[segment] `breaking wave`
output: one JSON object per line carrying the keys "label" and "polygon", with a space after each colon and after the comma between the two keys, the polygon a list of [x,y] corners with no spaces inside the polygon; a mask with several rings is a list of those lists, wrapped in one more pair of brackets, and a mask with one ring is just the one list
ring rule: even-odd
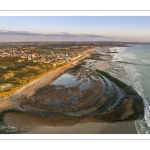
{"label": "breaking wave", "polygon": [[146,134],[150,133],[150,107],[149,100],[146,93],[141,85],[140,76],[141,76],[137,71],[136,67],[132,65],[133,66],[128,66],[129,69],[132,77],[134,77],[130,80],[132,80],[133,86],[134,88],[142,98],[143,99],[144,107],[144,114],[140,116],[138,120],[135,121],[135,123],[136,129],[139,134]]}
{"label": "breaking wave", "polygon": [[122,61],[114,61],[117,63],[121,63],[128,64],[137,65],[150,66],[150,64],[146,63],[135,63]]}
{"label": "breaking wave", "polygon": [[[134,88],[142,98],[143,99],[144,107],[144,114],[141,115],[135,122],[136,129],[139,134],[150,134],[150,96],[148,92],[150,91],[149,86],[150,85],[149,80],[149,75],[150,57],[150,45],[144,45],[127,48],[122,50],[120,49],[119,53],[116,54],[116,58],[119,57],[122,59],[114,60],[114,63],[120,66],[120,65],[125,69],[128,74],[128,78]],[[129,56],[131,57],[126,57]],[[144,54],[143,52],[144,50]]]}

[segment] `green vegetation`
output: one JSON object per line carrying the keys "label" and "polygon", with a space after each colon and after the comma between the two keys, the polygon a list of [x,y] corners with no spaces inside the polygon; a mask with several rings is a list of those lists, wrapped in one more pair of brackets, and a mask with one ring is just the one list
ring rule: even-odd
{"label": "green vegetation", "polygon": [[98,72],[102,79],[103,77],[104,76],[115,83],[116,85],[126,92],[127,95],[137,95],[138,93],[134,90],[132,86],[130,86],[119,80],[118,79],[113,77],[106,72],[96,69],[96,72]]}
{"label": "green vegetation", "polygon": [[133,106],[132,107],[135,113],[134,114],[129,116],[129,117],[122,121],[130,121],[138,119],[140,115],[142,115],[144,112],[144,106],[143,102],[135,99],[133,103]]}
{"label": "green vegetation", "polygon": [[100,54],[96,54],[98,53],[94,54],[93,54],[89,57],[88,58],[88,59],[101,60],[106,60],[100,57],[104,55]]}
{"label": "green vegetation", "polygon": [[126,93],[129,95],[137,95],[138,93],[134,90],[132,86],[128,86],[127,90],[126,88]]}
{"label": "green vegetation", "polygon": [[4,110],[0,112],[0,121],[3,121],[3,118],[6,113],[12,112],[21,113],[21,111],[17,109],[7,109],[9,110]]}
{"label": "green vegetation", "polygon": [[86,64],[85,62],[81,62],[81,63],[77,65],[70,69],[71,71],[72,72],[76,72],[77,71]]}
{"label": "green vegetation", "polygon": [[113,77],[106,72],[96,69],[96,72],[100,73],[99,74],[104,76],[115,83],[117,86],[124,90],[126,90],[129,86],[123,82]]}
{"label": "green vegetation", "polygon": [[0,58],[0,96],[3,96],[8,95],[12,93],[16,90],[30,82],[38,78],[47,73],[55,70],[55,69],[66,65],[67,63],[62,64],[55,67],[49,64],[46,64],[37,62],[33,62],[29,60],[26,60],[22,62],[18,62],[18,57],[3,57],[5,58]]}

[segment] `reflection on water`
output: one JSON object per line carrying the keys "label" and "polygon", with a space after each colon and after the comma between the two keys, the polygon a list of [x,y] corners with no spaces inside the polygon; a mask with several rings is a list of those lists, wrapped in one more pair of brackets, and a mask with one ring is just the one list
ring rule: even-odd
{"label": "reflection on water", "polygon": [[79,110],[81,108],[86,108],[92,104],[100,97],[102,90],[101,81],[99,80],[99,76],[93,71],[84,67],[84,66],[80,65],[78,66],[73,68],[59,77],[54,81],[52,83],[45,86],[37,90],[35,94],[27,99],[22,99],[20,100],[21,104],[22,107],[28,111],[30,107],[23,107],[27,105],[34,107],[41,108],[50,112],[51,113],[59,113],[67,115],[71,112],[75,112]]}
{"label": "reflection on water", "polygon": [[72,74],[64,73],[66,74],[64,74],[57,79],[52,83],[52,85],[56,85],[57,86],[62,85],[66,88],[77,86],[78,84],[82,82],[83,79],[82,78],[80,79],[79,80],[77,76],[70,75]]}
{"label": "reflection on water", "polygon": [[[133,107],[134,99],[126,97],[126,93],[121,89],[112,81],[101,74],[101,75],[92,70],[92,66],[93,60],[87,59],[89,60],[84,60],[84,65],[79,65],[71,69],[66,73],[62,75],[50,84],[38,89],[34,95],[28,98],[20,99],[21,107],[32,114],[36,113],[41,116],[36,116],[23,113],[24,114],[13,114],[12,117],[9,113],[6,120],[9,125],[10,121],[16,123],[17,127],[22,130],[22,126],[24,125],[24,128],[28,127],[30,129],[36,129],[27,133],[93,133],[127,133],[129,128],[129,133],[133,133],[133,131],[136,133],[133,122],[132,121],[133,128],[131,128],[130,122],[127,129],[127,123],[123,123],[118,125],[118,123],[98,123],[101,122],[123,121],[129,117],[131,120],[135,120],[134,116],[136,112]],[[114,68],[113,72],[117,72],[119,68]],[[38,112],[34,112],[33,108],[37,108]],[[137,103],[137,109],[142,103]],[[19,126],[20,122],[23,124]]]}
{"label": "reflection on water", "polygon": [[[59,96],[55,96],[55,98],[51,96],[49,98],[46,102],[45,104],[50,105],[58,104],[56,105],[60,107],[68,106],[73,104],[77,104],[81,99],[85,99],[83,97],[83,92],[86,96],[86,93],[90,93],[86,91],[88,90],[92,90],[92,88],[94,88],[96,80],[97,81],[99,81],[99,77],[98,77],[92,74],[94,73],[88,70],[88,73],[82,66],[82,71],[78,72],[71,72],[71,71],[62,75],[52,83],[48,86],[52,88],[53,88],[53,93],[55,90],[55,93],[61,93],[62,89],[64,92],[63,94],[62,92],[62,97],[60,98],[57,97]],[[66,100],[63,99],[65,93]]]}
{"label": "reflection on water", "polygon": [[67,73],[66,73],[62,75],[52,83],[49,85],[55,85],[57,86],[57,90],[61,89],[60,85],[61,86],[64,86],[62,87],[68,88],[72,87],[79,86],[81,92],[82,91],[88,89],[91,84],[91,86],[92,88],[91,79],[94,81],[95,79],[95,81],[99,79],[93,75],[90,75],[90,77],[86,76],[88,75],[84,75],[80,73],[76,74],[78,75],[74,75]]}

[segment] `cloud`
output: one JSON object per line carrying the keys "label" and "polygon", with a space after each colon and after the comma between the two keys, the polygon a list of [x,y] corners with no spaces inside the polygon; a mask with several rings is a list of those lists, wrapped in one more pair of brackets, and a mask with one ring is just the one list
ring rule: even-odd
{"label": "cloud", "polygon": [[12,31],[0,30],[0,35],[37,35],[37,33],[35,33],[24,31]]}
{"label": "cloud", "polygon": [[101,35],[91,34],[71,34],[66,32],[62,32],[58,33],[59,32],[51,33],[39,33],[24,31],[12,31],[0,30],[0,41],[22,41],[20,40],[27,41],[42,41],[46,40],[59,41],[57,40],[61,41],[65,41],[70,40],[70,41],[79,40],[100,40],[111,39],[114,37],[109,37]]}

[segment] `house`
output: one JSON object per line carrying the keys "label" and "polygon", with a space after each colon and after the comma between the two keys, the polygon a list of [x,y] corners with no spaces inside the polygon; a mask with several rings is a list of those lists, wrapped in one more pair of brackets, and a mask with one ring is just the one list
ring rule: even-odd
{"label": "house", "polygon": [[21,58],[27,58],[27,55],[21,55]]}
{"label": "house", "polygon": [[44,60],[43,64],[44,63],[50,63],[50,60]]}
{"label": "house", "polygon": [[18,59],[18,62],[22,62],[26,60],[24,59]]}
{"label": "house", "polygon": [[51,63],[53,67],[56,67],[57,66],[56,62],[53,62]]}
{"label": "house", "polygon": [[33,59],[33,62],[38,62],[38,59]]}

